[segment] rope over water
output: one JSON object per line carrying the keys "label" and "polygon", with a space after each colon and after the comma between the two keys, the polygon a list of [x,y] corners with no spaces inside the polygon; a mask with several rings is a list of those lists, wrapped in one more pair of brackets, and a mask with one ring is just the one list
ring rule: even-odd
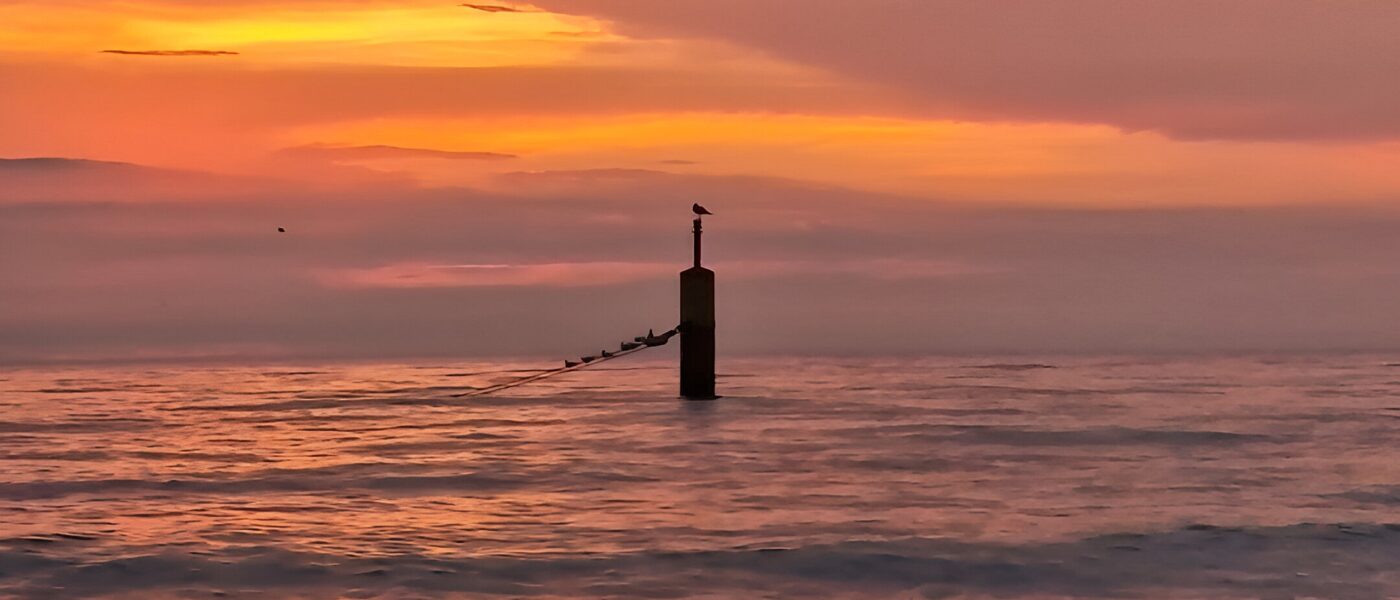
{"label": "rope over water", "polygon": [[612,360],[640,352],[650,348],[663,346],[678,332],[676,328],[659,335],[649,334],[645,338],[641,337],[635,338],[640,346],[612,353],[608,353],[595,357],[590,357],[583,362],[547,371],[507,382],[452,395],[453,398],[469,398],[497,392],[539,381],[551,377],[580,370]]}

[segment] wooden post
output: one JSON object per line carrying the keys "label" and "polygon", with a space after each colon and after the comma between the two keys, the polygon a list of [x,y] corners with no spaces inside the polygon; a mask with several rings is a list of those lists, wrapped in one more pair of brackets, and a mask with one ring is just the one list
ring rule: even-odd
{"label": "wooden post", "polygon": [[680,273],[680,395],[689,400],[711,400],[716,398],[715,391],[715,272],[701,267],[701,245],[702,221],[698,216],[694,221],[694,266]]}

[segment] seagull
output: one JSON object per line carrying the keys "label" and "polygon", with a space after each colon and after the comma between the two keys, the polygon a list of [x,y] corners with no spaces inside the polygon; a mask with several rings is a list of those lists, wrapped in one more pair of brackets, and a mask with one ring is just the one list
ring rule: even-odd
{"label": "seagull", "polygon": [[692,207],[692,211],[697,215],[714,215],[704,207],[695,202]]}

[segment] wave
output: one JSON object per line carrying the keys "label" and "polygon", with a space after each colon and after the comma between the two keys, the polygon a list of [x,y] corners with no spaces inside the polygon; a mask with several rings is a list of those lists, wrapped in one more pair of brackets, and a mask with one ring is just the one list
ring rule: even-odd
{"label": "wave", "polygon": [[159,421],[150,419],[122,418],[113,418],[109,419],[88,419],[54,422],[34,422],[0,421],[0,433],[39,434],[78,434],[141,430],[154,428],[161,424]]}
{"label": "wave", "polygon": [[[1197,524],[1162,532],[1108,534],[1062,543],[1005,545],[922,538],[842,542],[791,547],[744,547],[707,551],[657,551],[614,554],[519,556],[444,556],[414,553],[365,557],[289,550],[272,546],[250,546],[192,551],[163,550],[125,557],[59,558],[20,549],[0,549],[0,591],[83,597],[119,590],[259,589],[267,593],[331,594],[350,589],[396,595],[454,593],[524,596],[598,595],[648,597],[705,593],[720,597],[799,596],[887,597],[912,590],[929,599],[973,594],[997,597],[1195,597],[1242,598],[1311,596],[1351,600],[1380,600],[1387,597],[1384,582],[1400,572],[1390,557],[1400,550],[1400,524],[1301,524],[1273,527],[1223,527]],[[80,547],[87,542],[80,537],[51,540],[52,544]]]}
{"label": "wave", "polygon": [[341,493],[371,490],[390,492],[452,492],[456,493],[517,487],[530,483],[523,473],[513,473],[509,467],[498,467],[493,473],[462,466],[454,473],[401,474],[408,467],[375,463],[357,463],[328,467],[301,469],[270,469],[255,471],[239,477],[221,478],[181,477],[166,479],[111,478],[0,483],[0,499],[15,500],[53,499],[79,495],[124,496],[136,495],[207,494],[310,493],[322,492]]}
{"label": "wave", "polygon": [[1027,447],[1071,447],[1078,446],[1101,447],[1124,446],[1210,446],[1252,443],[1277,443],[1291,440],[1287,436],[1207,430],[1134,428],[1128,427],[1099,427],[1080,429],[1044,429],[1016,426],[927,424],[895,425],[854,428],[843,430],[848,436],[893,438],[905,442],[976,444]]}
{"label": "wave", "polygon": [[1058,368],[1054,365],[1039,363],[993,363],[995,364],[974,365],[967,368],[978,369],[1008,371],[1025,371],[1032,370],[1053,369]]}
{"label": "wave", "polygon": [[550,490],[568,491],[621,482],[654,482],[653,478],[621,471],[598,468],[582,469],[564,464],[533,466],[506,460],[491,460],[470,464],[437,463],[429,465],[392,464],[372,462],[300,469],[262,469],[238,476],[220,478],[184,475],[163,479],[120,478],[9,482],[0,482],[0,500],[48,500],[73,496],[125,497],[129,496],[222,495],[281,493],[344,494],[371,491],[394,495],[426,495],[441,494],[468,495],[539,486],[540,482],[550,482]]}

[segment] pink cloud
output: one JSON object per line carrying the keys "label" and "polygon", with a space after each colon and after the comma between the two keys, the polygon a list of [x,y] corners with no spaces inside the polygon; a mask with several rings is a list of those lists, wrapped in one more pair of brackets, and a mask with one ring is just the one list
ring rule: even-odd
{"label": "pink cloud", "polygon": [[[544,287],[580,287],[612,285],[674,277],[686,264],[646,262],[599,261],[595,262],[522,264],[454,264],[400,263],[368,268],[346,268],[317,271],[316,280],[327,287],[352,289],[403,288],[407,289],[523,286]],[[722,262],[711,266],[725,277],[740,279],[816,274],[865,276],[888,280],[918,279],[994,272],[998,270],[952,261],[909,259],[874,259],[829,262],[808,260],[763,260]]]}
{"label": "pink cloud", "polygon": [[617,284],[655,278],[676,270],[674,264],[635,262],[581,262],[577,263],[507,264],[442,264],[402,263],[369,268],[338,269],[318,272],[316,277],[323,285],[342,288],[441,288],[527,286],[552,287],[580,287]]}
{"label": "pink cloud", "polygon": [[1394,58],[1400,50],[1400,2],[1321,2],[1314,0],[1063,0],[1055,2],[1036,0],[706,0],[538,0],[542,8],[611,20],[625,34],[646,38],[717,39],[758,49],[769,55],[904,92],[923,115],[978,120],[1061,121],[1105,123],[1132,130],[1151,129],[1186,138],[1283,139],[1382,139],[1400,137],[1400,78],[1395,77]]}

